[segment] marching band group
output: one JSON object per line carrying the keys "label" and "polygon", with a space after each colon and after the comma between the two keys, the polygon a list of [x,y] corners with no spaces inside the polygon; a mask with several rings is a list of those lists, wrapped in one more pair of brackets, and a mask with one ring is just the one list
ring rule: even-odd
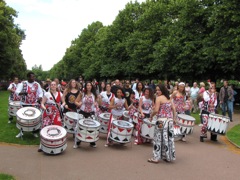
{"label": "marching band group", "polygon": [[[129,119],[128,122],[134,124],[134,144],[138,145],[144,143],[149,142],[153,142],[153,156],[147,161],[153,163],[157,163],[162,159],[168,161],[172,161],[176,159],[174,140],[174,127],[178,118],[178,114],[190,114],[195,105],[195,101],[191,102],[191,91],[194,92],[185,83],[181,82],[172,87],[167,82],[155,86],[154,83],[150,85],[145,85],[141,82],[137,80],[132,86],[128,79],[123,86],[118,79],[113,84],[102,82],[99,86],[96,81],[92,82],[88,81],[84,83],[82,79],[78,81],[71,79],[68,83],[64,82],[59,83],[57,79],[53,81],[48,80],[44,86],[35,81],[35,76],[33,72],[27,73],[27,80],[20,83],[17,77],[14,78],[8,89],[10,91],[9,104],[20,101],[20,108],[27,107],[33,107],[41,110],[41,129],[50,125],[56,125],[64,127],[64,118],[68,112],[73,112],[81,114],[85,118],[89,118],[93,120],[97,120],[101,113],[109,113],[110,115],[107,130],[106,146],[112,145],[115,141],[110,136],[110,132],[113,120],[124,120],[124,111],[128,112]],[[207,136],[208,116],[212,113],[216,113],[216,108],[218,104],[218,98],[215,85],[214,83],[209,83],[209,89],[203,91],[198,101],[201,111],[201,118],[202,126],[201,131],[200,140],[202,143]],[[154,122],[154,134],[152,138],[149,138],[141,136],[141,128],[144,122],[144,119],[148,119],[149,123]],[[234,95],[227,89],[227,85],[224,90],[220,91],[221,96],[220,103],[223,103]],[[74,144],[73,148],[78,148],[81,142],[74,133]],[[217,136],[216,133],[211,133],[211,140],[216,141]],[[13,116],[9,108],[9,123],[13,121]],[[24,130],[21,128],[19,133],[16,137],[18,138],[23,136]],[[38,130],[36,129],[32,130],[34,137],[38,137]],[[181,140],[186,141],[186,133],[181,133]],[[90,142],[90,146],[94,148],[97,147],[96,142]],[[41,143],[38,151],[42,151]],[[232,115],[229,115],[231,122],[232,120]],[[124,144],[124,142],[119,143]]]}

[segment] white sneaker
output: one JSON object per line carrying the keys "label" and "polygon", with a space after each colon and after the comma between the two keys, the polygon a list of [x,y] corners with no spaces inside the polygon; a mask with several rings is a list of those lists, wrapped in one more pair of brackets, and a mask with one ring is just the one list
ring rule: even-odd
{"label": "white sneaker", "polygon": [[80,146],[75,144],[74,144],[73,148],[76,149]]}
{"label": "white sneaker", "polygon": [[8,122],[9,124],[13,122],[11,121],[10,119]]}
{"label": "white sneaker", "polygon": [[36,138],[38,138],[38,134],[37,133],[33,133],[33,136]]}
{"label": "white sneaker", "polygon": [[17,138],[21,137],[22,136],[23,136],[22,130],[16,137]]}
{"label": "white sneaker", "polygon": [[199,124],[199,127],[202,127],[203,125],[204,124]]}

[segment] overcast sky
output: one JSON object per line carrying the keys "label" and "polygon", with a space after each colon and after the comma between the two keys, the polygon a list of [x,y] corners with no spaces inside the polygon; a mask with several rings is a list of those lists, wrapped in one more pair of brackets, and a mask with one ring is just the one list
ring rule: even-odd
{"label": "overcast sky", "polygon": [[[105,25],[111,25],[120,10],[124,9],[125,5],[132,0],[5,0],[7,5],[15,9],[18,13],[18,18],[15,19],[15,23],[20,25],[21,29],[25,30],[26,38],[23,42],[21,47],[24,59],[25,59],[28,69],[31,69],[36,64],[37,66],[42,65],[43,70],[50,70],[57,62],[61,60],[64,55],[66,50],[71,44],[72,40],[78,37],[83,29],[93,22],[98,21],[102,22]],[[146,0],[136,0],[139,2],[143,2]]]}

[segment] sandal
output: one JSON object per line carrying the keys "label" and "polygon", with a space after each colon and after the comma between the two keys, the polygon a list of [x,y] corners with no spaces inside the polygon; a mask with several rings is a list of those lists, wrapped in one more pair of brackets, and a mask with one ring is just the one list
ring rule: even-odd
{"label": "sandal", "polygon": [[147,162],[158,164],[160,162],[156,160],[155,160],[151,158],[147,160],[149,161]]}

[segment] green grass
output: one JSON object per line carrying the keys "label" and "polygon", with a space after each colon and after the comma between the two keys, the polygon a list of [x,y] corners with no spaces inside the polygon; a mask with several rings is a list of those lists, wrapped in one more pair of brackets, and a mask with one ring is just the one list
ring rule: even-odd
{"label": "green grass", "polygon": [[15,180],[15,178],[13,176],[1,173],[0,174],[0,180]]}
{"label": "green grass", "polygon": [[13,122],[14,123],[8,124],[8,102],[9,92],[5,91],[0,91],[0,141],[2,142],[18,144],[27,145],[35,145],[39,144],[40,140],[39,138],[35,138],[30,132],[24,132],[24,134],[23,139],[14,137],[19,133],[19,131],[16,126],[16,117],[14,117]]}
{"label": "green grass", "polygon": [[191,113],[191,117],[192,116],[196,119],[195,124],[200,124],[200,117],[199,112],[195,113]]}
{"label": "green grass", "polygon": [[232,128],[227,132],[227,136],[229,139],[231,141],[237,145],[240,146],[240,124],[237,125]]}

